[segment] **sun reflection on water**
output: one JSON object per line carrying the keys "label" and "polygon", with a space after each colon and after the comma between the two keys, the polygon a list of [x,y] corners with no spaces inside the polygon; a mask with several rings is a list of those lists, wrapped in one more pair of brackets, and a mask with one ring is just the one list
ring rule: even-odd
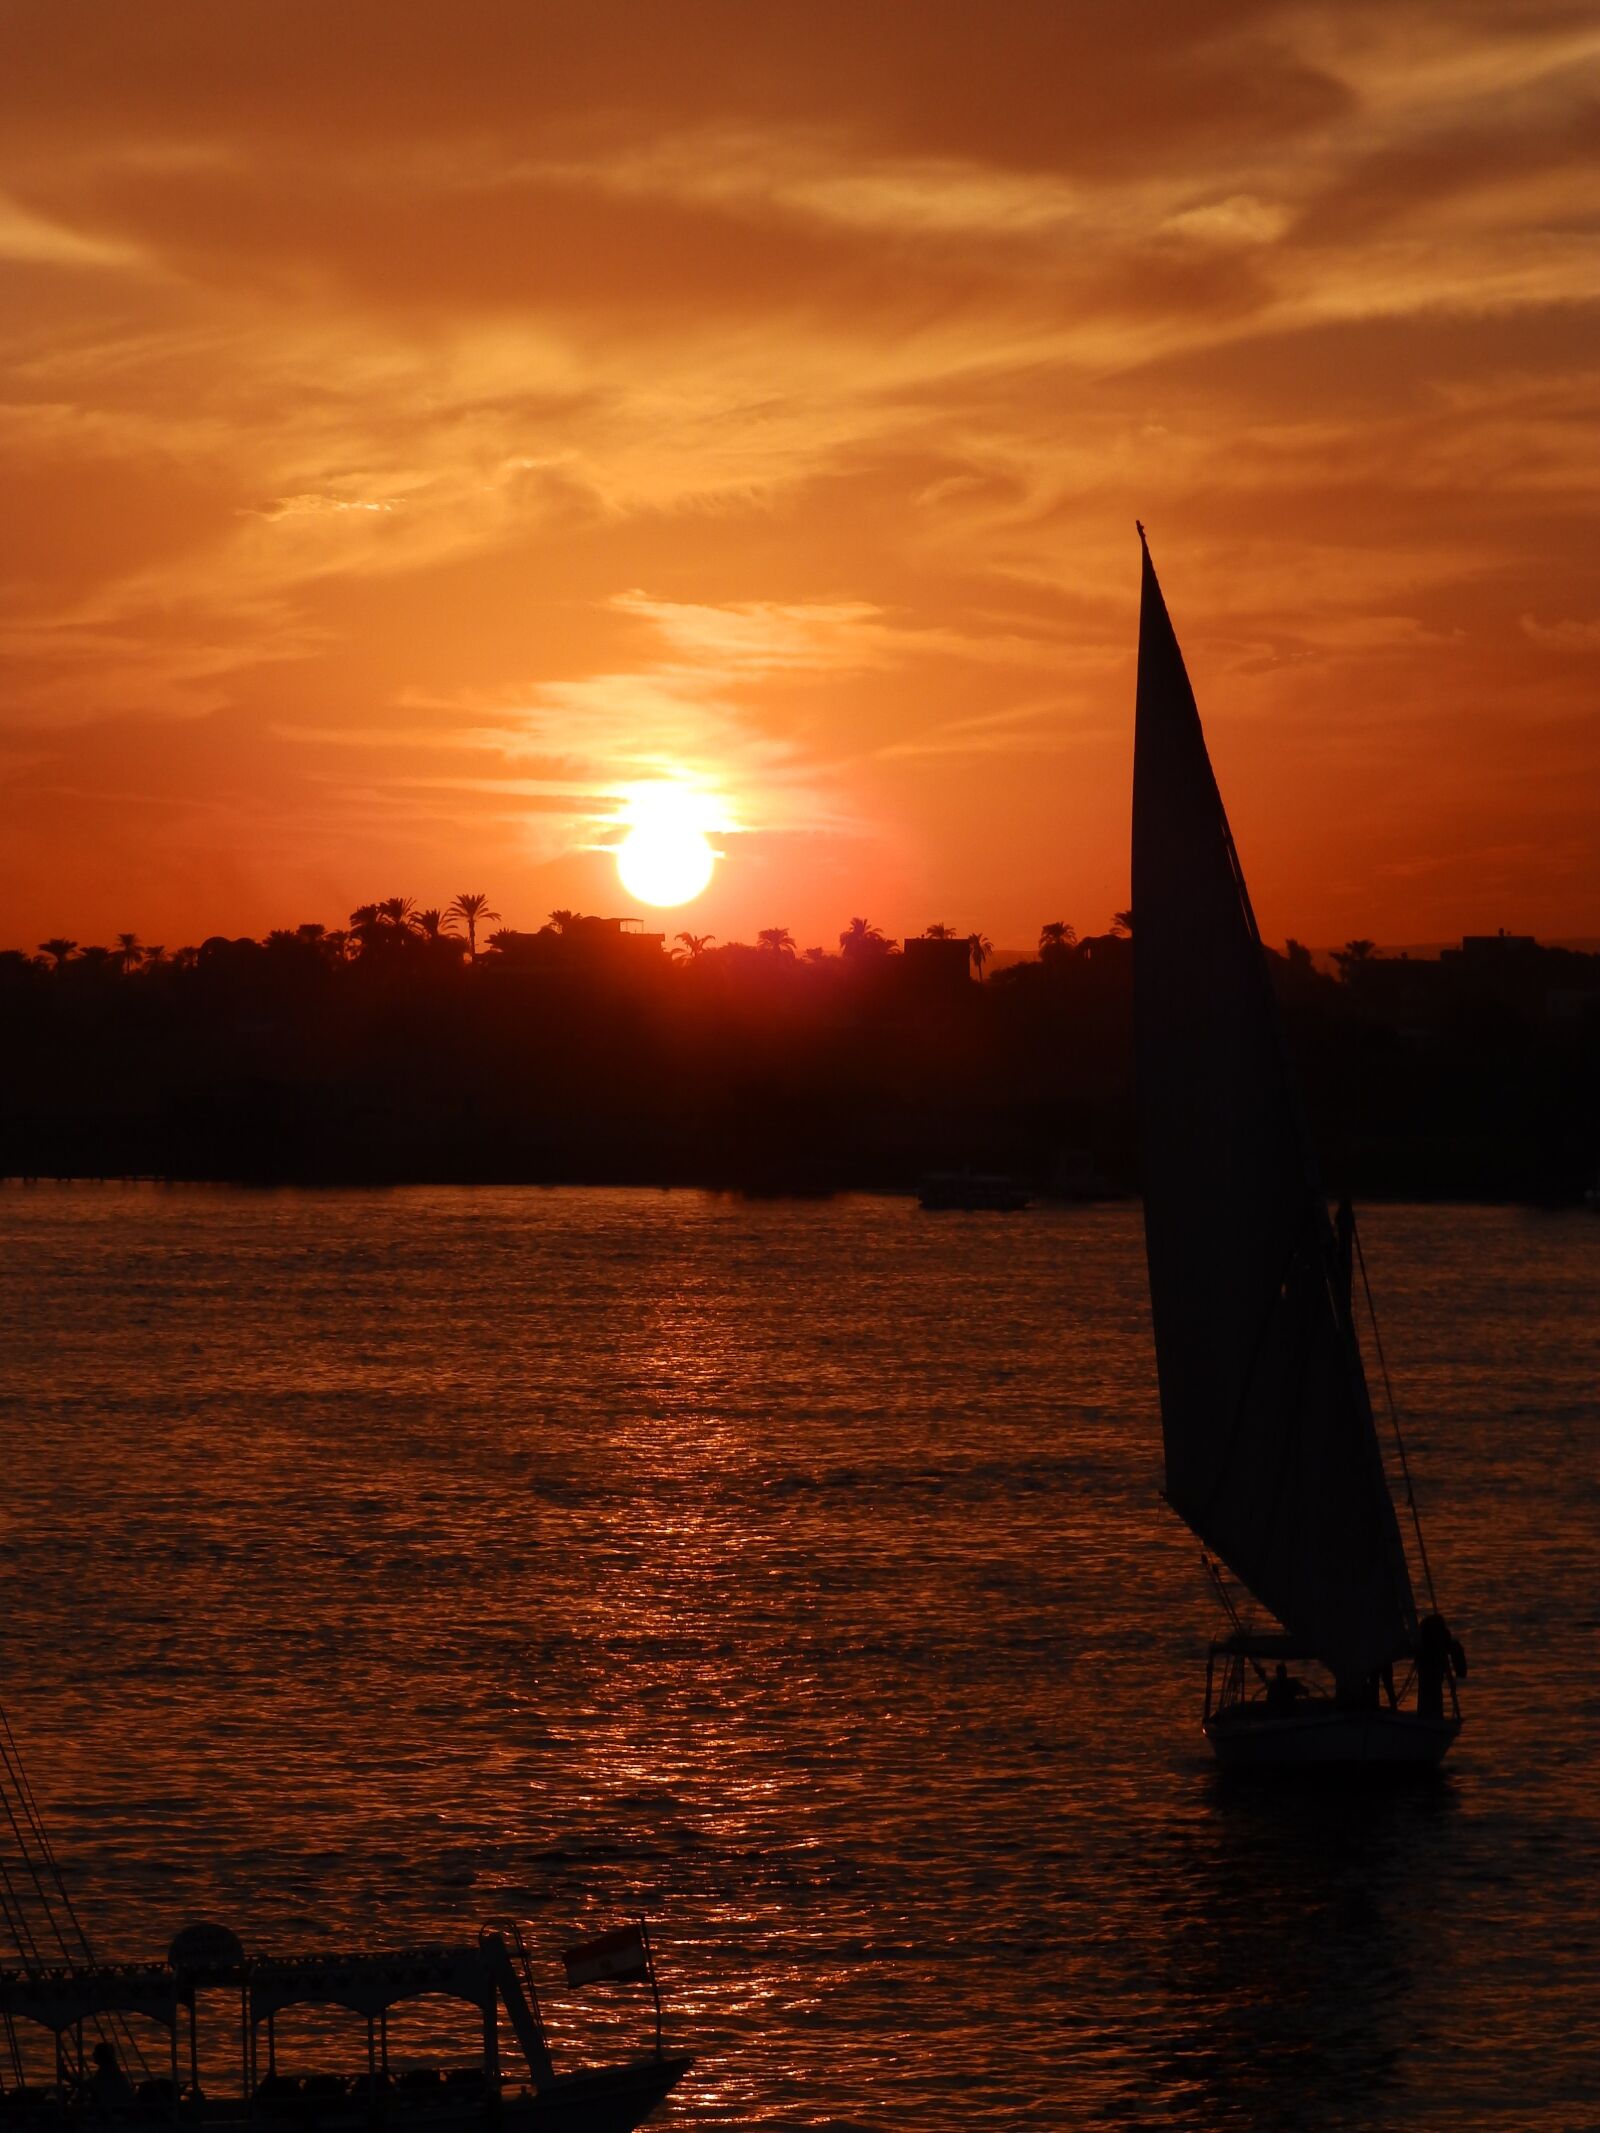
{"label": "sun reflection on water", "polygon": [[255,1197],[85,1189],[7,1199],[15,1246],[0,1315],[9,1366],[0,1556],[5,1692],[82,1903],[107,1949],[148,1955],[188,1916],[227,1918],[252,1946],[401,1941],[527,1917],[558,2045],[595,2053],[649,2041],[647,1995],[563,1990],[555,1950],[645,1909],[669,1995],[669,2037],[702,2055],[672,2119],[704,2126],[1521,2126],[1525,2096],[1597,2043],[1585,1895],[1600,1859],[1584,1729],[1594,1708],[1575,1620],[1595,1581],[1599,1233],[1499,1212],[1380,1210],[1367,1223],[1439,1570],[1472,1653],[1472,1726],[1443,1788],[1336,1812],[1219,1788],[1195,1725],[1209,1613],[1191,1542],[1163,1513],[1137,1211],[1111,1207],[937,1223],[894,1201],[748,1205],[691,1194],[453,1193]]}

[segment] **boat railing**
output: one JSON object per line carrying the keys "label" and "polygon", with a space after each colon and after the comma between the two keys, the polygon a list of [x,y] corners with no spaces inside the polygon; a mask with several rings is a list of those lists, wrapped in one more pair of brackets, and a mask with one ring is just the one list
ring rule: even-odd
{"label": "boat railing", "polygon": [[1268,1686],[1265,1662],[1320,1663],[1303,1641],[1278,1631],[1251,1631],[1240,1628],[1211,1642],[1208,1652],[1204,1719],[1209,1721],[1215,1711],[1251,1701],[1248,1673],[1253,1670],[1263,1695]]}
{"label": "boat railing", "polygon": [[[1300,1640],[1281,1632],[1237,1631],[1214,1640],[1208,1648],[1203,1726],[1219,1715],[1268,1704],[1272,1688],[1265,1662],[1321,1666],[1325,1663]],[[1406,1664],[1372,1674],[1367,1683],[1368,1705],[1348,1707],[1379,1709],[1379,1697],[1392,1712],[1413,1708],[1419,1670],[1413,1654]],[[1338,1697],[1333,1684],[1318,1685],[1314,1679],[1310,1684],[1292,1683],[1295,1694],[1317,1704]],[[1460,1706],[1454,1673],[1447,1669],[1443,1683],[1453,1720],[1460,1721]],[[1252,1669],[1257,1679],[1254,1688],[1249,1680]]]}
{"label": "boat railing", "polygon": [[270,2074],[261,2078],[251,2100],[252,2117],[271,2124],[289,2126],[347,2114],[369,2120],[374,2117],[406,2119],[450,2107],[487,2102],[492,2094],[481,2063],[413,2067],[397,2073],[342,2075],[334,2073]]}
{"label": "boat railing", "polygon": [[[88,2104],[75,2082],[46,2084],[28,2083],[0,2088],[0,2125],[44,2123],[91,2107],[97,2119],[109,2115]],[[163,2079],[154,2078],[139,2082],[116,2117],[125,2124],[171,2124],[179,2115],[183,2099],[174,2085]]]}

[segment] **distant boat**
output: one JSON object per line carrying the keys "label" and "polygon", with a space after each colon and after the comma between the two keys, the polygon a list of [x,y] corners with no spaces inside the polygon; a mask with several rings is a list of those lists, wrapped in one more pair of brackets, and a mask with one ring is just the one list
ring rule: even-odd
{"label": "distant boat", "polygon": [[[1353,1216],[1330,1220],[1256,923],[1183,662],[1141,529],[1142,587],[1138,661],[1132,855],[1135,1027],[1147,1252],[1166,1462],[1166,1500],[1203,1542],[1232,1626],[1210,1651],[1203,1728],[1221,1764],[1437,1764],[1461,1729],[1456,1684],[1466,1661],[1436,1606],[1419,1524],[1415,1535],[1430,1611],[1420,1618],[1361,1359],[1352,1306]],[[1218,1563],[1276,1620],[1262,1633],[1240,1620]],[[1302,1685],[1290,1666],[1319,1666],[1320,1681]]]}
{"label": "distant boat", "polygon": [[1063,1148],[1056,1156],[1043,1189],[1047,1196],[1054,1199],[1072,1201],[1089,1201],[1105,1197],[1107,1190],[1100,1176],[1092,1153],[1088,1148]]}
{"label": "distant boat", "polygon": [[964,1171],[927,1173],[919,1182],[918,1195],[920,1207],[932,1211],[964,1210],[969,1211],[1013,1212],[1026,1208],[1031,1202],[1031,1192],[1010,1176],[1001,1173]]}

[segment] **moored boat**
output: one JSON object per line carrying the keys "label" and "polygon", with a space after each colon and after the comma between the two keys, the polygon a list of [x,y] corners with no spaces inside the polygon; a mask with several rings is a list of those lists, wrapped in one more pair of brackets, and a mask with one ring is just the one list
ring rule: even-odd
{"label": "moored boat", "polygon": [[[83,2123],[255,2129],[260,2133],[452,2132],[487,2125],[521,2133],[633,2133],[694,2063],[662,2047],[660,1995],[643,1922],[566,1953],[568,1983],[642,1979],[650,1983],[656,2015],[654,2050],[617,2063],[559,2071],[553,2060],[521,1930],[485,1928],[476,1941],[393,1950],[249,1958],[225,1927],[187,1928],[162,1964],[73,1963],[0,1969],[0,2019],[10,2050],[13,2079],[0,2087],[0,2124],[43,2128]],[[449,2066],[431,2063],[390,2070],[389,2020],[407,2002],[449,2000],[475,2011],[481,2048],[473,2062]],[[278,2063],[278,2028],[281,2018],[337,2009],[365,2023],[364,2066],[354,2072],[286,2073]],[[202,2063],[196,2010],[202,1994],[226,1999],[235,2062],[231,2084],[217,2090]],[[18,2024],[29,2023],[53,2038],[53,2079],[28,2083]],[[164,2072],[151,2074],[133,2025],[163,2037]],[[502,2028],[509,2028],[524,2064],[508,2067],[501,2055]],[[146,2070],[136,2081],[123,2061],[132,2051]]]}
{"label": "moored boat", "polygon": [[963,1171],[926,1173],[919,1182],[918,1195],[920,1207],[930,1211],[966,1211],[1015,1212],[1027,1208],[1032,1197],[1027,1188],[1006,1173]]}
{"label": "moored boat", "polygon": [[[1393,1436],[1429,1610],[1420,1615],[1357,1338],[1352,1284],[1360,1249],[1348,1204],[1332,1222],[1289,1060],[1273,984],[1180,651],[1141,529],[1142,570],[1132,835],[1135,1029],[1147,1255],[1170,1505],[1203,1541],[1230,1624],[1210,1653],[1203,1727],[1219,1763],[1237,1767],[1437,1764],[1461,1729],[1456,1684],[1466,1659],[1439,1612],[1396,1418]],[[1245,1627],[1219,1565],[1281,1626],[1261,1634]],[[1319,1668],[1314,1684],[1289,1673],[1290,1661]]]}

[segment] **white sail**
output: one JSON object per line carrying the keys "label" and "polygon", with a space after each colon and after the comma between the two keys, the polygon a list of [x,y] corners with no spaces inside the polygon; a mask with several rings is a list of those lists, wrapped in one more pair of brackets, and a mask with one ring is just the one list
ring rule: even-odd
{"label": "white sail", "polygon": [[1345,1680],[1365,1675],[1411,1648],[1417,1627],[1411,1586],[1338,1265],[1335,1241],[1287,1057],[1276,1000],[1179,647],[1146,549],[1144,553],[1137,694],[1133,835],[1134,987],[1146,1237],[1166,1455],[1166,1495],[1181,1517],[1295,1638]]}

